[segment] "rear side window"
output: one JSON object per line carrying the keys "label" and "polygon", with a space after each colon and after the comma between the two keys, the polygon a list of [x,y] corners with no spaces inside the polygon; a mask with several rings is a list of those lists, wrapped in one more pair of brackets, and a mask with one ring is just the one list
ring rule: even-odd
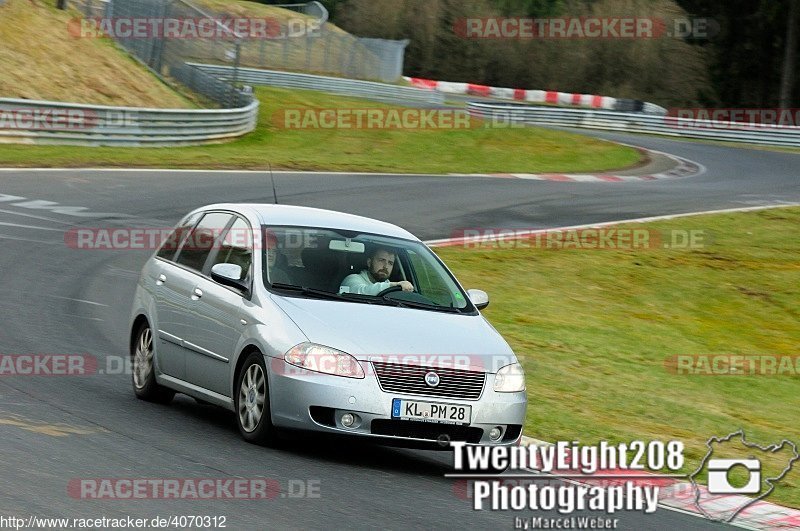
{"label": "rear side window", "polygon": [[166,239],[157,253],[157,257],[172,261],[176,252],[183,240],[200,217],[201,213],[197,213],[188,216],[182,220]]}
{"label": "rear side window", "polygon": [[232,214],[215,212],[206,214],[184,240],[175,261],[179,264],[196,271],[201,272],[206,261],[214,247],[217,239],[232,219]]}

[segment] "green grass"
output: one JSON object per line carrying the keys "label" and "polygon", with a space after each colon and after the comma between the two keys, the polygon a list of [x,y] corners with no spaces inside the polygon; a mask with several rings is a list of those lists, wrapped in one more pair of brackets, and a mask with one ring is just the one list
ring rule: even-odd
{"label": "green grass", "polygon": [[265,88],[256,88],[261,105],[257,130],[242,138],[228,143],[182,148],[139,148],[0,145],[0,166],[56,166],[63,167],[118,166],[142,167],[266,169],[269,161],[274,168],[290,169],[427,173],[474,172],[556,172],[602,171],[630,166],[639,162],[641,155],[634,149],[569,133],[533,128],[494,128],[419,130],[322,130],[318,129],[290,130],[277,127],[275,116],[281,109],[316,108],[343,108],[360,109],[393,107],[360,99],[339,97],[312,91]]}
{"label": "green grass", "polygon": [[192,108],[194,104],[158,79],[107,38],[79,38],[69,32],[80,15],[76,10],[62,11],[56,9],[55,0],[7,0],[0,8],[0,97],[18,98],[143,107]]}
{"label": "green grass", "polygon": [[[465,286],[485,289],[493,300],[485,315],[514,348],[526,369],[529,402],[525,433],[546,440],[616,441],[680,439],[686,443],[687,472],[694,468],[705,453],[705,440],[744,428],[750,441],[768,445],[786,438],[800,443],[800,375],[746,376],[677,375],[665,369],[665,361],[672,356],[689,354],[800,355],[800,208],[789,208],[747,213],[693,217],[630,227],[658,229],[699,229],[712,232],[714,241],[701,250],[550,250],[542,249],[442,248],[436,250]],[[800,465],[795,468],[770,497],[770,501],[800,508]],[[778,459],[766,462],[764,467],[778,467]]]}

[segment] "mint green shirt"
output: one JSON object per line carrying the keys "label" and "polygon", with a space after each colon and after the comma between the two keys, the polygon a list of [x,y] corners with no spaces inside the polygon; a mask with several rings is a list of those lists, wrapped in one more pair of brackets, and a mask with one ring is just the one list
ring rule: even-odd
{"label": "mint green shirt", "polygon": [[373,282],[370,277],[369,273],[366,269],[357,274],[352,274],[347,276],[342,282],[340,288],[340,293],[352,293],[372,295],[376,295],[391,286],[391,280],[387,280],[382,282]]}

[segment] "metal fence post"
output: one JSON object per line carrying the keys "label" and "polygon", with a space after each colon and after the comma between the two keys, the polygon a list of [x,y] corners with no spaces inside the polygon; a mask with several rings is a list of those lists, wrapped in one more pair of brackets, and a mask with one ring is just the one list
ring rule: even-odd
{"label": "metal fence post", "polygon": [[266,58],[265,56],[266,50],[266,38],[262,38],[260,43],[259,58],[259,65],[262,66],[266,66],[265,62]]}
{"label": "metal fence post", "polygon": [[331,42],[331,31],[325,31],[324,54],[324,62],[323,71],[328,72],[329,70],[329,65]]}
{"label": "metal fence post", "polygon": [[241,51],[242,41],[237,36],[235,44],[235,48],[234,69],[231,84],[232,91],[231,96],[231,102],[230,104],[232,107],[237,105],[237,100],[238,90],[237,86],[238,82],[241,56]]}

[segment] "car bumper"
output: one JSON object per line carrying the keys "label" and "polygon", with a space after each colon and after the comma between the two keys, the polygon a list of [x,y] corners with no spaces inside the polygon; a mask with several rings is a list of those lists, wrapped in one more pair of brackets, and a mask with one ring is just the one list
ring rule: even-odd
{"label": "car bumper", "polygon": [[[369,370],[367,362],[361,363],[368,375],[363,379],[346,378],[304,370],[288,364],[281,358],[268,358],[271,408],[273,425],[283,428],[306,430],[371,439],[381,444],[438,449],[449,449],[449,440],[459,440],[474,444],[501,445],[519,445],[527,402],[526,393],[495,393],[492,388],[494,374],[488,374],[481,396],[476,401],[383,391],[373,371]],[[396,398],[429,402],[472,406],[472,418],[470,425],[460,425],[392,419],[392,401]],[[342,426],[341,416],[349,412],[357,419],[351,427]],[[500,427],[503,435],[496,441],[490,440],[489,431],[495,427]]]}

